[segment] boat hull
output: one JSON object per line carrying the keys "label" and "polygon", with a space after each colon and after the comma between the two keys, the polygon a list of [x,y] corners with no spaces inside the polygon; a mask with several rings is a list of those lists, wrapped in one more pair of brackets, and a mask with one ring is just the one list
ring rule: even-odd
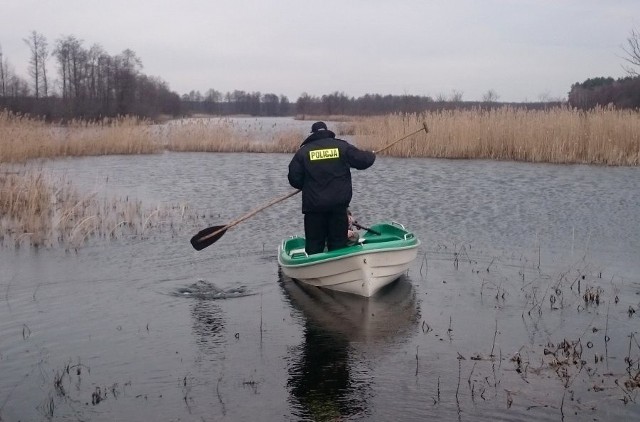
{"label": "boat hull", "polygon": [[386,285],[400,277],[409,267],[416,257],[420,241],[402,226],[397,224],[381,223],[370,228],[380,234],[366,233],[359,244],[335,251],[307,256],[303,251],[304,238],[294,238],[284,241],[279,249],[278,260],[284,274],[292,278],[313,286],[370,297]]}

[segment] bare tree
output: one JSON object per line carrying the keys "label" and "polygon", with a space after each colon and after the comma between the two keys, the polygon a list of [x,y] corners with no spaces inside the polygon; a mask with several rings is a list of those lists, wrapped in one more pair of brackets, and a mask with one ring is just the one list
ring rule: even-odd
{"label": "bare tree", "polygon": [[490,89],[485,93],[484,93],[482,97],[482,101],[488,103],[492,103],[497,102],[498,98],[499,100],[499,96],[497,93],[494,89]]}
{"label": "bare tree", "polygon": [[7,86],[7,95],[16,98],[21,97],[25,97],[29,96],[29,85],[26,80],[17,75],[9,68],[9,76]]}
{"label": "bare tree", "polygon": [[280,95],[279,102],[280,102],[280,106],[279,115],[283,115],[283,116],[287,115],[290,111],[290,103],[288,97],[284,95]]}
{"label": "bare tree", "polygon": [[280,99],[279,99],[278,95],[272,93],[268,93],[263,95],[261,102],[262,106],[261,114],[269,116],[273,116],[278,115],[279,111],[280,104],[279,103]]}
{"label": "bare tree", "polygon": [[640,66],[640,32],[634,29],[632,29],[630,34],[627,40],[626,46],[621,47],[626,54],[625,60],[632,65],[631,67],[623,65],[623,69],[631,76],[640,76],[638,69]]}
{"label": "bare tree", "polygon": [[558,102],[558,103],[566,101],[566,99],[564,99],[560,96],[553,96],[547,91],[544,92],[539,94],[538,97],[538,101],[544,103]]}
{"label": "bare tree", "polygon": [[36,98],[40,97],[41,91],[46,97],[47,95],[48,86],[46,72],[46,59],[48,56],[48,44],[45,36],[34,31],[32,31],[28,38],[22,39],[29,47],[31,51],[31,54],[29,62],[29,73],[32,78]]}
{"label": "bare tree", "polygon": [[88,52],[82,47],[82,40],[79,40],[73,36],[67,36],[57,40],[54,52],[55,57],[58,61],[60,75],[62,83],[62,98],[78,98],[84,95],[82,87],[85,71]]}
{"label": "bare tree", "polygon": [[17,75],[7,59],[3,54],[0,47],[0,97],[25,97],[29,95],[29,87],[27,81]]}
{"label": "bare tree", "polygon": [[103,48],[99,44],[95,44],[87,51],[87,60],[85,66],[85,76],[87,80],[87,85],[88,97],[94,99],[100,98],[100,94],[102,91],[104,84],[104,79],[106,78],[105,69],[100,66],[104,61],[106,54]]}
{"label": "bare tree", "polygon": [[40,67],[41,71],[42,91],[45,98],[49,95],[49,87],[47,73],[47,69],[46,62],[49,55],[48,44],[44,36],[40,36],[42,37],[39,52],[39,60],[41,65]]}
{"label": "bare tree", "polygon": [[453,89],[451,94],[450,101],[454,103],[462,102],[463,98],[463,93],[464,92]]}
{"label": "bare tree", "polygon": [[205,97],[205,101],[210,101],[208,102],[216,103],[220,102],[222,98],[222,93],[212,88],[211,88],[206,92]]}
{"label": "bare tree", "polygon": [[309,114],[311,111],[313,100],[311,96],[307,92],[303,92],[298,98],[296,102],[296,108],[297,112],[303,115]]}
{"label": "bare tree", "polygon": [[0,96],[4,97],[6,96],[7,74],[5,63],[5,61],[3,57],[2,48],[0,44]]}

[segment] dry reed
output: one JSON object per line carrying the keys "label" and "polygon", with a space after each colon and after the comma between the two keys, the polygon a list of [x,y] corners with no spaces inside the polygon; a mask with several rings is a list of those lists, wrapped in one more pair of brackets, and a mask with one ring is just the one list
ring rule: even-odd
{"label": "dry reed", "polygon": [[424,114],[382,116],[355,121],[355,137],[359,146],[374,150],[419,128],[423,122],[428,123],[429,135],[417,135],[398,144],[387,151],[389,155],[402,157],[473,158],[558,163],[586,163],[612,165],[640,165],[640,114],[634,111],[603,108],[585,112],[563,107],[546,110],[530,110],[511,108],[443,111]]}
{"label": "dry reed", "polygon": [[[431,130],[428,135],[416,135],[383,152],[389,155],[403,157],[470,158],[559,163],[586,163],[612,165],[640,165],[640,114],[634,111],[609,108],[580,111],[565,107],[541,110],[504,107],[488,110],[447,110],[416,114],[398,114],[365,118],[355,118],[348,122],[340,122],[332,129],[340,136],[352,136],[359,147],[377,150],[419,128],[426,122]],[[253,152],[294,153],[306,134],[299,130],[264,127],[258,118],[254,123],[241,123],[229,118],[206,118],[175,120],[162,125],[151,125],[147,122],[127,117],[94,123],[72,122],[64,127],[49,125],[41,120],[4,112],[0,116],[0,162],[22,162],[32,158],[46,157],[115,154],[141,154],[158,152],[162,150],[204,152]]]}
{"label": "dry reed", "polygon": [[5,111],[0,113],[0,162],[22,162],[36,158],[49,158],[63,156],[77,156],[119,154],[140,154],[151,153],[160,151],[161,147],[154,139],[151,126],[147,122],[131,117],[122,117],[114,119],[106,119],[96,122],[72,121],[64,126],[49,124],[40,119]]}
{"label": "dry reed", "polygon": [[0,174],[0,242],[19,246],[23,244],[48,247],[62,245],[68,248],[77,248],[93,237],[116,238],[123,236],[144,236],[146,228],[158,226],[168,221],[172,224],[174,217],[183,220],[194,216],[186,215],[184,207],[166,207],[150,210],[143,207],[141,202],[114,198],[99,198],[97,193],[82,196],[78,194],[68,181],[53,178],[40,171],[33,171],[25,173]]}

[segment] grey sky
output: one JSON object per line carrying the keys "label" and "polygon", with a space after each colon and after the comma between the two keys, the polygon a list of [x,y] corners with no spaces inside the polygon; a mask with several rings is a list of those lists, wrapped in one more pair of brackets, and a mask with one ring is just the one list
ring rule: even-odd
{"label": "grey sky", "polygon": [[[480,100],[489,89],[496,91],[501,101],[536,101],[542,96],[564,99],[573,83],[597,76],[625,77],[622,47],[633,28],[640,29],[640,0],[264,0],[173,0],[169,1],[113,0],[0,0],[0,44],[5,57],[17,73],[26,78],[29,49],[23,40],[34,30],[44,35],[51,46],[61,36],[72,35],[83,40],[85,49],[99,43],[111,56],[130,48],[142,59],[145,74],[162,78],[175,91],[182,94],[194,89],[205,93],[211,87],[224,93],[235,89],[287,95],[293,101],[304,92],[318,96],[337,91],[356,97],[369,93],[385,94],[450,95],[454,90],[462,93],[465,100]],[[47,66],[52,74],[56,64],[51,58]]]}

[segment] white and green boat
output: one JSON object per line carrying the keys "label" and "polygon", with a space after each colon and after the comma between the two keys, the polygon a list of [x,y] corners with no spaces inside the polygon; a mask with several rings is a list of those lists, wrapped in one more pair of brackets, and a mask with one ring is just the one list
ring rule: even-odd
{"label": "white and green boat", "polygon": [[305,251],[305,237],[295,236],[284,240],[279,247],[278,260],[284,274],[289,277],[314,286],[370,297],[383,287],[401,276],[415,259],[420,242],[418,238],[401,224],[394,222],[382,222],[369,227],[356,244],[342,249],[309,255]]}

